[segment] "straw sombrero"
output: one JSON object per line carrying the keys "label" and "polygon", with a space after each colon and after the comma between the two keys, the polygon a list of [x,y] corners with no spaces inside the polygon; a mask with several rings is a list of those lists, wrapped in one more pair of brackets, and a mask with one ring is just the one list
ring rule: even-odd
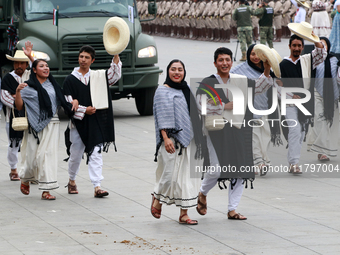
{"label": "straw sombrero", "polygon": [[289,23],[288,26],[291,32],[308,41],[315,43],[320,42],[319,36],[313,35],[312,36],[313,26],[307,22],[302,22],[300,23]]}
{"label": "straw sombrero", "polygon": [[12,61],[25,62],[29,62],[29,58],[26,56],[22,50],[17,50],[14,55],[13,57],[9,55],[6,54],[6,58]]}
{"label": "straw sombrero", "polygon": [[104,27],[103,32],[103,40],[104,46],[107,52],[111,55],[115,55],[120,53],[125,50],[129,42],[130,36],[130,32],[129,27],[125,21],[121,18],[117,17],[113,17],[109,19],[108,19]]}
{"label": "straw sombrero", "polygon": [[267,46],[263,44],[258,44],[254,46],[254,50],[256,54],[263,62],[268,61],[268,62],[272,69],[276,77],[281,77],[281,74],[279,64],[279,60],[275,53]]}
{"label": "straw sombrero", "polygon": [[304,0],[296,0],[297,2],[298,3],[303,6],[307,8],[310,8],[310,5]]}
{"label": "straw sombrero", "polygon": [[273,48],[271,48],[271,50],[273,54],[276,58],[278,60],[278,64],[280,64],[282,62],[282,58],[277,51]]}

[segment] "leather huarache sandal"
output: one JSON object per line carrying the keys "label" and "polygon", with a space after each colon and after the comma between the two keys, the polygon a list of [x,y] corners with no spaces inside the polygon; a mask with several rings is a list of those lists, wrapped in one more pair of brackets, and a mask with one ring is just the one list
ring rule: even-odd
{"label": "leather huarache sandal", "polygon": [[156,198],[155,199],[154,194],[150,194],[152,195],[151,212],[152,216],[156,218],[157,219],[159,219],[161,216],[161,209],[158,209],[153,206],[154,202]]}
{"label": "leather huarache sandal", "polygon": [[13,181],[20,181],[20,177],[19,177],[18,173],[11,173],[13,172],[9,173],[10,180]]}
{"label": "leather huarache sandal", "polygon": [[322,154],[318,154],[318,160],[322,162],[325,161],[329,161],[330,160],[326,155]]}
{"label": "leather huarache sandal", "polygon": [[239,213],[235,213],[234,215],[231,215],[229,211],[228,213],[228,219],[235,220],[246,220],[247,218]]}
{"label": "leather huarache sandal", "polygon": [[198,221],[196,220],[192,220],[189,218],[185,220],[183,220],[181,219],[185,216],[189,216],[186,214],[184,214],[180,216],[179,219],[179,224],[193,225],[197,225],[198,223]]}
{"label": "leather huarache sandal", "polygon": [[64,187],[68,187],[68,194],[78,194],[77,185],[71,185],[70,182]]}
{"label": "leather huarache sandal", "polygon": [[99,198],[101,198],[105,196],[107,196],[110,194],[108,192],[101,189],[98,189],[96,192],[95,190],[94,197]]}
{"label": "leather huarache sandal", "polygon": [[21,191],[24,195],[29,195],[30,191],[30,187],[29,184],[27,185],[22,182],[21,183],[20,189]]}
{"label": "leather huarache sandal", "polygon": [[42,195],[41,199],[44,200],[56,200],[56,197],[52,195],[48,192],[44,191],[42,194]]}
{"label": "leather huarache sandal", "polygon": [[[206,215],[207,211],[207,203],[205,203],[205,204],[200,201],[200,195],[205,196],[200,192],[198,196],[198,202],[197,200],[198,205],[197,205],[196,209],[199,214],[203,216]],[[205,213],[201,212],[205,209],[206,209]]]}

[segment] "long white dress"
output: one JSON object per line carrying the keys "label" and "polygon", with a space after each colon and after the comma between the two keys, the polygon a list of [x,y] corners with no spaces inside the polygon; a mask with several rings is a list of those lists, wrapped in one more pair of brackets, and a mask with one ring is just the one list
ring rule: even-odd
{"label": "long white dress", "polygon": [[326,37],[328,38],[331,32],[331,26],[328,14],[326,9],[328,5],[328,3],[324,3],[323,0],[314,0],[312,4],[313,11],[311,19],[311,25],[313,26],[313,30],[316,35],[320,37]]}

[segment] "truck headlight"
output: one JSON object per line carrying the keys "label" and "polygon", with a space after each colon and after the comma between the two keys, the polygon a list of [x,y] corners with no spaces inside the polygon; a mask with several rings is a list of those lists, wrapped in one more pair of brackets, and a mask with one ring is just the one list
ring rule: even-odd
{"label": "truck headlight", "polygon": [[156,51],[155,47],[151,46],[144,48],[138,51],[138,58],[148,58],[156,56]]}
{"label": "truck headlight", "polygon": [[50,58],[48,54],[43,52],[37,51],[32,50],[31,55],[34,59],[42,59],[46,61],[49,61],[50,59]]}

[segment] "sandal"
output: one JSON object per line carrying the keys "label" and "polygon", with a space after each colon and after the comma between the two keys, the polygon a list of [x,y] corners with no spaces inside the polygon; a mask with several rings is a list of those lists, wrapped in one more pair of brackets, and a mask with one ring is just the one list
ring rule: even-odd
{"label": "sandal", "polygon": [[25,195],[29,195],[30,191],[30,186],[29,185],[25,185],[22,181],[21,184],[20,188],[21,192]]}
{"label": "sandal", "polygon": [[151,213],[154,218],[159,219],[161,216],[161,209],[158,209],[153,206],[154,202],[156,198],[155,199],[154,194],[150,194],[152,195]]}
{"label": "sandal", "polygon": [[44,200],[56,200],[56,197],[52,195],[48,192],[44,191],[42,194],[42,195],[41,199]]}
{"label": "sandal", "polygon": [[193,225],[197,225],[198,223],[198,221],[196,220],[192,220],[189,218],[185,220],[183,220],[181,219],[185,216],[189,216],[186,214],[184,214],[180,216],[179,219],[179,224]]}
{"label": "sandal", "polygon": [[295,165],[290,165],[289,173],[296,174],[302,174],[302,172],[298,165],[297,164]]}
{"label": "sandal", "polygon": [[[206,215],[207,211],[204,213],[203,214],[202,210],[207,209],[207,203],[205,203],[205,204],[200,201],[200,193],[203,197],[204,195],[200,192],[199,191],[198,199],[197,203],[198,203],[197,207],[196,208],[197,212],[201,215],[203,216]],[[198,207],[199,204],[200,207]]]}
{"label": "sandal", "polygon": [[20,177],[19,177],[18,173],[11,173],[13,172],[9,173],[10,180],[13,181],[20,181]]}
{"label": "sandal", "polygon": [[68,194],[78,194],[77,185],[71,185],[70,182],[65,186],[65,188],[68,187]]}
{"label": "sandal", "polygon": [[96,192],[95,190],[94,197],[99,198],[101,198],[105,196],[107,196],[110,194],[108,192],[101,189],[98,189]]}
{"label": "sandal", "polygon": [[322,162],[325,161],[329,161],[330,160],[326,155],[322,154],[318,154],[318,160]]}
{"label": "sandal", "polygon": [[228,219],[235,220],[246,220],[247,218],[239,213],[237,213],[231,216],[229,211],[227,215],[228,217]]}

